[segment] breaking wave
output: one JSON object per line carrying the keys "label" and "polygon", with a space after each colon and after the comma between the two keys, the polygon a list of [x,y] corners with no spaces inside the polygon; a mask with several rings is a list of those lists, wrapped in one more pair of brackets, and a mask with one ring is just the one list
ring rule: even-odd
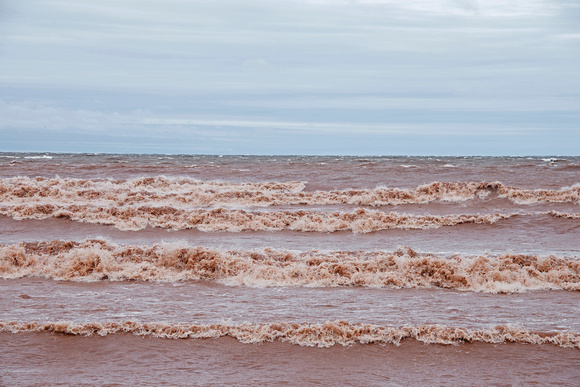
{"label": "breaking wave", "polygon": [[255,183],[206,182],[188,178],[178,178],[156,177],[120,180],[106,179],[79,179],[15,177],[0,179],[0,200],[6,204],[14,205],[23,204],[62,204],[81,205],[99,202],[114,206],[155,204],[174,207],[183,206],[249,206],[346,204],[368,206],[423,204],[435,201],[461,202],[477,198],[485,198],[491,193],[519,204],[528,204],[541,202],[564,203],[580,203],[580,186],[564,187],[558,190],[537,189],[535,190],[506,186],[499,182],[435,182],[408,189],[379,187],[372,189],[356,189],[304,192],[305,182],[293,182],[279,183],[273,182]]}
{"label": "breaking wave", "polygon": [[30,219],[63,218],[88,223],[111,225],[121,230],[136,231],[151,227],[176,230],[193,229],[204,231],[264,231],[287,230],[310,232],[324,232],[351,231],[357,233],[365,233],[389,229],[425,229],[473,223],[478,224],[493,224],[500,220],[508,219],[519,214],[501,214],[467,215],[463,214],[439,216],[429,215],[412,215],[359,208],[349,212],[289,211],[280,211],[262,212],[239,210],[230,210],[222,208],[212,209],[182,209],[171,207],[96,207],[75,205],[67,206],[45,204],[43,205],[20,205],[12,206],[0,205],[0,214],[19,220]]}
{"label": "breaking wave", "polygon": [[577,214],[564,213],[555,211],[551,211],[547,213],[554,217],[570,219],[580,219],[580,214],[576,213]]}
{"label": "breaking wave", "polygon": [[504,293],[543,289],[580,291],[580,259],[576,257],[567,258],[508,253],[497,255],[464,256],[458,255],[443,256],[427,253],[419,253],[409,248],[401,248],[393,252],[379,251],[337,251],[323,252],[315,250],[300,252],[267,248],[262,250],[246,251],[236,250],[230,251],[173,243],[148,246],[118,245],[100,240],[86,240],[82,242],[63,241],[41,242],[23,242],[11,245],[0,245],[0,278],[18,278],[33,276],[59,280],[87,281],[110,280],[178,281],[183,280],[215,280],[232,285],[257,286],[315,286],[319,287],[352,286],[413,288],[442,288],[493,293]]}
{"label": "breaking wave", "polygon": [[302,346],[319,347],[329,347],[339,344],[347,347],[356,344],[393,344],[399,346],[405,339],[412,339],[428,344],[438,344],[451,345],[465,342],[538,344],[549,344],[561,347],[580,349],[580,334],[568,331],[549,332],[533,331],[520,327],[501,325],[484,329],[470,329],[440,325],[429,325],[394,327],[365,324],[353,324],[342,321],[327,321],[323,323],[267,323],[259,324],[245,323],[232,325],[226,324],[192,324],[146,323],[133,321],[113,322],[98,322],[76,323],[67,321],[51,322],[32,322],[0,321],[0,332],[18,333],[23,332],[44,332],[62,334],[87,336],[96,335],[104,336],[114,334],[123,333],[167,339],[215,339],[226,336],[232,337],[242,343],[263,343],[277,340]]}

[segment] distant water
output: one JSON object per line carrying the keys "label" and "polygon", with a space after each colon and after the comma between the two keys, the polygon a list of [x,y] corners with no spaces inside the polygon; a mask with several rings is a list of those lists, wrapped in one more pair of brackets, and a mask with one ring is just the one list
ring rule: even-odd
{"label": "distant water", "polygon": [[377,385],[454,384],[468,385],[543,384],[577,385],[580,375],[580,157],[382,157],[122,155],[1,153],[0,158],[0,342],[0,385],[142,383],[176,385],[207,384]]}

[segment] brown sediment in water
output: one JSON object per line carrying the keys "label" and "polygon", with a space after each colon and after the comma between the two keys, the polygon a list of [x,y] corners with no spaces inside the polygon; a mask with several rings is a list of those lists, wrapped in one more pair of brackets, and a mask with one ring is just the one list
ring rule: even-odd
{"label": "brown sediment in water", "polygon": [[555,211],[551,211],[547,213],[554,217],[560,218],[573,219],[580,219],[580,214],[576,213],[572,214],[568,213],[564,213]]}
{"label": "brown sediment in water", "polygon": [[12,206],[0,205],[0,214],[17,219],[34,219],[63,218],[88,223],[111,225],[121,230],[136,231],[151,227],[176,230],[191,229],[198,229],[202,231],[265,231],[286,230],[313,232],[351,231],[357,233],[365,233],[389,229],[425,229],[464,224],[490,224],[519,215],[515,213],[501,213],[474,215],[461,214],[440,216],[432,215],[414,215],[357,208],[349,212],[291,211],[277,211],[263,212],[240,210],[230,210],[222,208],[212,209],[183,209],[171,207],[109,207],[73,205],[69,206],[45,204],[43,205],[18,205]]}
{"label": "brown sediment in water", "polygon": [[431,325],[392,327],[367,324],[354,324],[338,320],[321,323],[266,323],[262,324],[246,323],[233,325],[218,324],[145,323],[133,321],[111,322],[96,322],[76,323],[67,321],[51,322],[34,322],[0,321],[0,332],[43,332],[83,336],[96,335],[104,336],[121,333],[129,333],[140,336],[149,336],[166,339],[214,339],[226,336],[232,337],[243,343],[263,343],[278,340],[302,346],[321,347],[329,347],[339,344],[345,346],[356,344],[392,344],[399,345],[403,340],[412,339],[429,344],[442,344],[447,345],[465,342],[539,344],[548,344],[568,348],[580,349],[580,334],[568,331],[551,332],[531,331],[521,327],[502,325],[484,329],[469,329],[439,325]]}
{"label": "brown sediment in water", "polygon": [[0,200],[6,204],[14,205],[23,204],[61,204],[80,205],[93,203],[97,201],[116,206],[139,205],[162,205],[174,207],[191,206],[228,206],[318,205],[341,204],[372,206],[422,204],[438,201],[458,202],[487,197],[491,192],[518,204],[527,204],[544,202],[557,203],[580,203],[580,186],[564,187],[558,190],[540,189],[534,190],[507,186],[499,182],[434,182],[407,189],[399,188],[378,187],[370,189],[354,189],[305,192],[305,183],[297,181],[288,182],[236,183],[204,181],[182,178],[155,177],[119,180],[107,179],[81,179],[12,177],[0,179]]}
{"label": "brown sediment in water", "polygon": [[176,243],[147,246],[119,245],[100,240],[86,240],[82,242],[64,241],[40,242],[26,242],[10,245],[0,245],[0,278],[18,278],[34,276],[58,280],[86,281],[109,280],[177,281],[184,280],[217,280],[236,285],[257,286],[352,286],[418,288],[440,288],[497,293],[504,293],[540,289],[580,290],[580,259],[576,257],[567,258],[508,253],[497,255],[462,256],[457,254],[448,256],[417,252],[405,247],[392,252],[380,251],[310,251],[300,252],[267,248],[253,251],[232,250],[228,251]]}
{"label": "brown sediment in water", "polygon": [[[477,384],[484,380],[490,384],[573,384],[578,378],[580,339],[575,308],[580,288],[580,258],[577,244],[580,195],[577,158],[316,158],[107,155],[26,155],[2,163],[0,185],[0,280],[3,284],[4,317],[0,323],[0,335],[5,345],[2,379],[6,384],[134,384],[135,378],[155,384],[274,384],[280,381],[292,384]],[[160,354],[155,361],[143,361],[143,354]],[[224,378],[202,378],[209,371]]]}

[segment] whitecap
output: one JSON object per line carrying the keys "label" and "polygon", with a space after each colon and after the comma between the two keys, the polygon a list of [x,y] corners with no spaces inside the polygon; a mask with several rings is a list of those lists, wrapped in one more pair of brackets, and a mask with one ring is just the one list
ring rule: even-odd
{"label": "whitecap", "polygon": [[545,162],[550,162],[552,163],[560,161],[566,161],[565,159],[553,158],[542,158],[544,159],[540,159]]}
{"label": "whitecap", "polygon": [[26,156],[23,158],[28,159],[51,159],[54,157],[47,155],[43,155],[41,156]]}

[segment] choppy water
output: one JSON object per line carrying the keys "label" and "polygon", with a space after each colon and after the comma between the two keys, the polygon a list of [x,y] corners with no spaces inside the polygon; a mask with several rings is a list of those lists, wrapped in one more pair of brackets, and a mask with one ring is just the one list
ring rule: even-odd
{"label": "choppy water", "polygon": [[296,157],[22,154],[2,153],[0,160],[0,340],[3,346],[1,384],[108,384],[132,381],[144,384],[348,384],[352,385],[413,384],[578,384],[580,372],[580,157],[529,158]]}

